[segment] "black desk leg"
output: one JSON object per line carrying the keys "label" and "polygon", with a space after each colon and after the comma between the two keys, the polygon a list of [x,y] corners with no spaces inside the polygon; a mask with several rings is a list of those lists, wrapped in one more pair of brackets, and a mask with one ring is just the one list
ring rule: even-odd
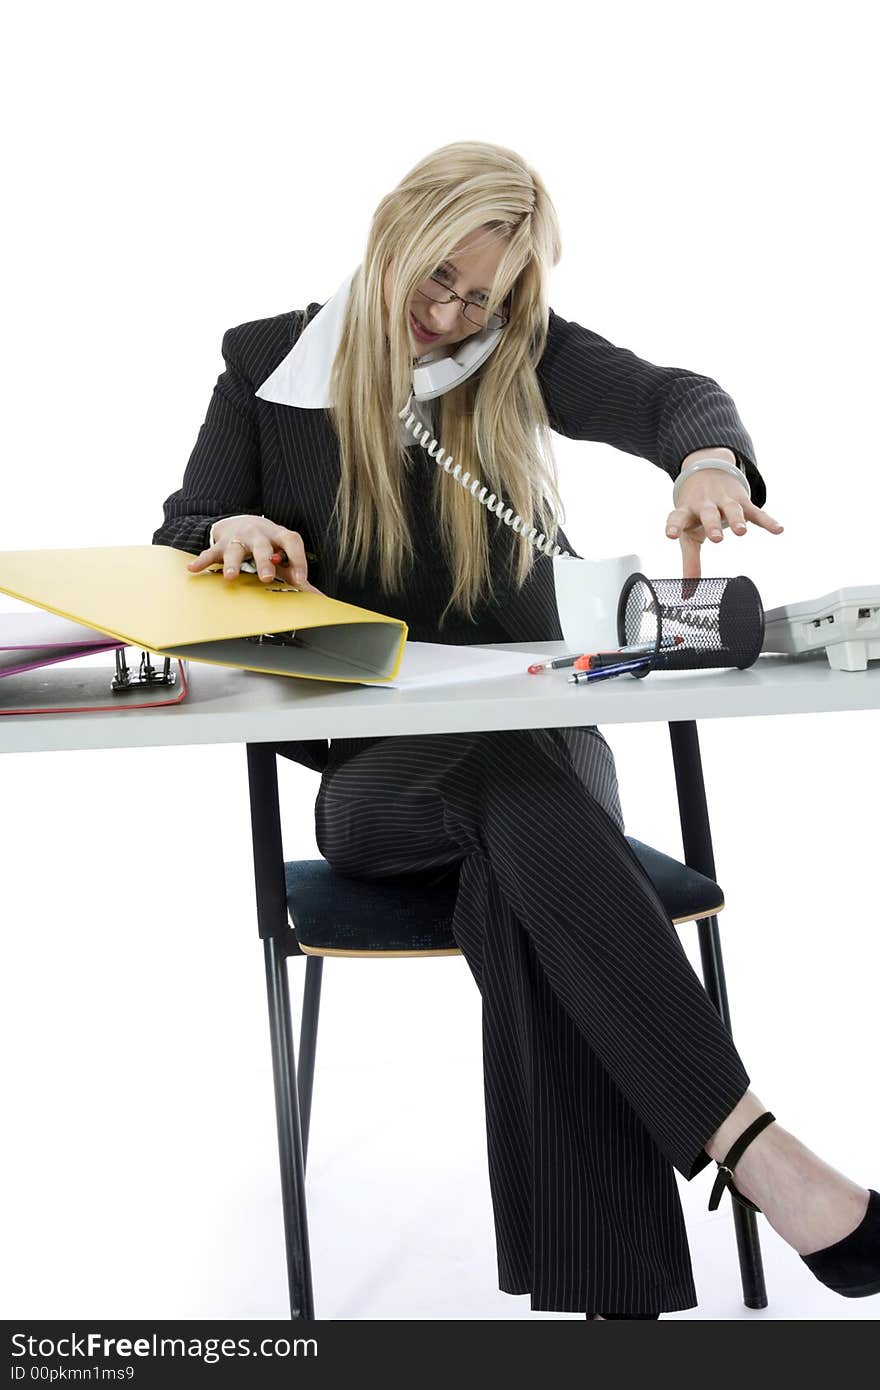
{"label": "black desk leg", "polygon": [[[685,864],[715,880],[715,867],[696,721],[678,721],[669,723],[679,807]],[[745,1307],[764,1308],[768,1303],[755,1213],[731,1200],[733,1213]],[[721,1016],[728,1031],[732,1035],[717,915],[698,921],[699,943],[705,988]]]}
{"label": "black desk leg", "polygon": [[284,940],[289,931],[278,793],[276,755],[272,744],[247,744],[247,753],[258,926],[264,949],[276,1110],[291,1319],[314,1320],[314,1314],[305,1195],[303,1154]]}

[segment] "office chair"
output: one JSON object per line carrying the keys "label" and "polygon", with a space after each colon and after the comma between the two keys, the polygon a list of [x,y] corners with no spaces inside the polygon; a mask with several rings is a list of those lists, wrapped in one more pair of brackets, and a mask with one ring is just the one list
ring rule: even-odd
{"label": "office chair", "polygon": [[[292,1318],[314,1318],[304,1183],[314,1072],[319,1007],[324,958],[372,958],[448,956],[461,955],[450,930],[460,867],[392,882],[357,880],[337,875],[323,859],[286,862],[284,866],[286,901],[291,926],[275,944],[267,942],[266,965],[291,1310]],[[730,1025],[717,916],[724,906],[723,893],[714,880],[627,835],[628,842],[648,874],[674,925],[698,922],[704,985],[729,1029]],[[755,1213],[734,1203],[733,1210],[744,1302],[750,1309],[768,1306]],[[294,1057],[286,959],[297,954],[306,956],[298,1074]]]}

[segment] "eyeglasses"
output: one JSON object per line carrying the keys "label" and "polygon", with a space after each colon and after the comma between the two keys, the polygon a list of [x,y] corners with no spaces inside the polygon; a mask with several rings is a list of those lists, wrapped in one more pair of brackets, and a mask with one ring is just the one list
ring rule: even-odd
{"label": "eyeglasses", "polygon": [[496,313],[487,315],[485,306],[477,302],[459,296],[434,275],[421,282],[414,293],[418,296],[435,302],[448,304],[457,299],[462,306],[461,312],[468,321],[476,326],[494,330],[503,327],[509,320],[508,316]]}

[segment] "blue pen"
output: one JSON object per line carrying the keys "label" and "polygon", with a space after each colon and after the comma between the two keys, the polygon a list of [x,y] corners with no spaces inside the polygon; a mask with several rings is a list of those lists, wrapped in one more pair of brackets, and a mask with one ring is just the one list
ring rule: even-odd
{"label": "blue pen", "polygon": [[623,673],[637,671],[650,666],[652,657],[648,657],[643,659],[587,671],[577,671],[568,678],[568,682],[579,684],[610,678]]}

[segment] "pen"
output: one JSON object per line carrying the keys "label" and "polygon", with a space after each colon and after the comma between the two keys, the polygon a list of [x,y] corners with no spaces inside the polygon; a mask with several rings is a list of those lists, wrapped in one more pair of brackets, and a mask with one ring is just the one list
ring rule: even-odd
{"label": "pen", "polygon": [[626,672],[638,671],[651,666],[651,657],[647,656],[640,659],[595,670],[582,670],[576,671],[568,677],[568,683],[582,684],[613,677]]}
{"label": "pen", "polygon": [[[590,669],[595,657],[616,657],[632,653],[653,652],[656,644],[652,641],[627,645],[611,651],[589,654],[570,654],[539,663],[534,663],[528,667],[528,672],[534,674],[547,670],[572,666],[580,670]],[[681,643],[684,639],[680,635],[663,639],[660,644],[661,648]]]}
{"label": "pen", "polygon": [[574,665],[579,658],[579,654],[577,653],[558,657],[544,662],[534,663],[528,667],[528,673],[533,674],[552,669],[559,669],[565,667]]}
{"label": "pen", "polygon": [[[653,640],[622,647],[613,651],[600,652],[581,655],[574,663],[575,670],[587,670],[607,665],[618,660],[622,656],[644,652],[653,653],[656,647]],[[671,648],[682,643],[684,639],[680,634],[675,636],[662,639],[659,645],[661,650]]]}
{"label": "pen", "polygon": [[[276,564],[280,563],[289,564],[289,558],[284,550],[279,551],[274,551],[270,557],[270,561]],[[307,560],[317,562],[317,555],[307,550],[305,554]]]}

